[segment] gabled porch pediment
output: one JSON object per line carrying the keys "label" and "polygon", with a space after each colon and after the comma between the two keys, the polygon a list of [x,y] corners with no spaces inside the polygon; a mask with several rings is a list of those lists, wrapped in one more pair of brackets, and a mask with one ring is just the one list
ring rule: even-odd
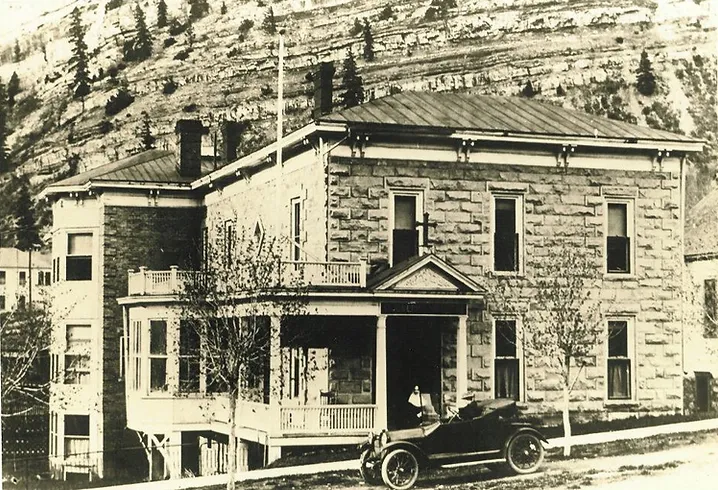
{"label": "gabled porch pediment", "polygon": [[485,292],[483,288],[467,276],[433,254],[412,258],[384,271],[368,280],[367,288],[375,291],[396,292],[420,292],[467,293],[481,294]]}

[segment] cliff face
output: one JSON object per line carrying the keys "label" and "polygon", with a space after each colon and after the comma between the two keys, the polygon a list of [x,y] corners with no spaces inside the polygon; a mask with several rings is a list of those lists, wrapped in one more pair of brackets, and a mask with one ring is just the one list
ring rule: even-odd
{"label": "cliff face", "polygon": [[[707,1],[547,0],[459,0],[442,14],[429,0],[379,1],[341,1],[297,0],[271,3],[277,24],[286,29],[285,90],[286,131],[308,122],[311,107],[305,75],[317,61],[336,60],[335,87],[341,83],[341,62],[350,48],[357,57],[368,98],[398,90],[449,90],[518,95],[530,81],[536,97],[571,107],[715,139],[716,16]],[[221,14],[221,0],[210,1],[211,13],[193,24],[193,40],[185,33],[170,35],[168,28],[156,29],[156,1],[141,3],[154,37],[154,55],[144,62],[122,64],[121,45],[134,34],[133,2],[106,11],[107,1],[79,2],[88,31],[86,39],[93,56],[89,70],[97,79],[83,105],[68,94],[72,71],[68,66],[71,46],[67,36],[72,3],[41,19],[44,24],[18,39],[26,58],[17,63],[9,62],[6,48],[0,76],[6,82],[16,70],[24,90],[11,118],[9,144],[26,170],[49,176],[65,167],[74,154],[80,169],[95,167],[139,150],[138,133],[143,111],[148,112],[159,146],[170,144],[175,121],[182,117],[199,117],[213,127],[223,118],[249,121],[241,151],[248,152],[275,137],[277,60],[276,36],[263,27],[269,4],[227,2],[227,13]],[[644,97],[635,91],[635,72],[643,49],[647,50],[660,83],[657,95]],[[349,34],[357,18],[371,22],[376,60],[367,63],[360,58],[364,48],[362,34]],[[105,103],[124,83],[136,99],[129,107],[108,118],[104,112]],[[167,1],[170,18],[186,19],[186,3],[181,0]],[[162,93],[169,79],[178,87],[172,94]],[[709,154],[703,163],[714,164]]]}

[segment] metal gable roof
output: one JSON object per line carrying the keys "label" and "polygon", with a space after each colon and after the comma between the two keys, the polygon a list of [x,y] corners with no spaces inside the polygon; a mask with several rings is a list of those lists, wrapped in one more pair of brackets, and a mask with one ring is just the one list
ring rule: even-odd
{"label": "metal gable roof", "polygon": [[550,136],[648,140],[654,141],[697,142],[698,140],[682,135],[635,125],[519,97],[429,92],[404,92],[374,100],[361,105],[323,116],[319,120],[323,122],[362,125],[397,126],[456,131],[476,131],[497,134],[513,133]]}

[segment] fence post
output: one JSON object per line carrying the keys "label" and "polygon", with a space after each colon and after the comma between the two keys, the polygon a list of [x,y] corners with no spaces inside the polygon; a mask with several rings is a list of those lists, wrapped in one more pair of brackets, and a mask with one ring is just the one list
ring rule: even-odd
{"label": "fence post", "polygon": [[139,272],[141,276],[141,289],[140,294],[144,295],[145,293],[146,295],[147,287],[147,274],[146,276],[147,267],[145,266],[140,266],[139,268]]}
{"label": "fence post", "polygon": [[171,266],[170,267],[170,293],[174,293],[178,292],[178,267],[177,265],[173,265]]}
{"label": "fence post", "polygon": [[360,287],[365,288],[366,286],[366,262],[363,260],[360,261],[359,277]]}

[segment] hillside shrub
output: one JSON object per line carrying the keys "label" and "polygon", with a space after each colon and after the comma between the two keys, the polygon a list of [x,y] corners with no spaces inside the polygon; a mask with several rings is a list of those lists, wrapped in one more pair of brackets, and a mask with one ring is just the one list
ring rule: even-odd
{"label": "hillside shrub", "polygon": [[165,39],[163,43],[163,45],[166,49],[167,48],[173,45],[177,42],[175,38],[174,37],[170,37],[166,39]]}
{"label": "hillside shrub", "polygon": [[177,36],[183,33],[188,28],[188,24],[180,22],[178,19],[172,19],[169,24],[169,28],[168,31],[171,36]]}
{"label": "hillside shrub", "polygon": [[123,87],[119,89],[117,93],[108,99],[105,106],[105,115],[112,116],[117,114],[133,103],[135,99],[128,89]]}
{"label": "hillside shrub", "polygon": [[178,87],[177,83],[171,77],[164,82],[162,93],[165,95],[170,95],[175,92]]}
{"label": "hillside shrub", "polygon": [[261,95],[264,97],[270,96],[274,94],[274,91],[271,86],[265,84],[264,86],[263,84],[260,90]]}
{"label": "hillside shrub", "polygon": [[182,109],[183,112],[191,113],[192,112],[196,112],[198,108],[199,107],[195,104],[197,103],[191,103],[189,104],[184,106]]}
{"label": "hillside shrub", "polygon": [[540,90],[536,89],[530,79],[526,83],[520,92],[520,95],[524,97],[531,98],[535,96],[536,94],[540,93]]}
{"label": "hillside shrub", "polygon": [[564,88],[563,88],[561,84],[559,84],[556,89],[556,95],[560,97],[562,97],[566,96],[566,92]]}
{"label": "hillside shrub", "polygon": [[190,49],[184,49],[176,54],[173,58],[174,60],[178,60],[183,61],[187,59],[188,58],[191,51]]}
{"label": "hillside shrub", "polygon": [[363,26],[361,21],[357,18],[355,18],[352,26],[349,32],[350,36],[354,37],[359,35],[363,30]]}
{"label": "hillside shrub", "polygon": [[104,119],[98,124],[98,132],[103,135],[105,135],[109,133],[113,128],[113,125],[110,120]]}
{"label": "hillside shrub", "polygon": [[106,13],[112,10],[117,9],[123,5],[124,4],[124,0],[109,0],[106,4],[105,9]]}
{"label": "hillside shrub", "polygon": [[654,101],[651,105],[643,108],[642,112],[645,117],[646,122],[648,126],[654,129],[664,130],[676,133],[683,133],[680,127],[680,118],[678,113],[671,108],[669,104],[665,104],[659,101]]}
{"label": "hillside shrub", "polygon": [[395,15],[391,5],[386,5],[379,14],[378,19],[380,21],[393,19]]}

